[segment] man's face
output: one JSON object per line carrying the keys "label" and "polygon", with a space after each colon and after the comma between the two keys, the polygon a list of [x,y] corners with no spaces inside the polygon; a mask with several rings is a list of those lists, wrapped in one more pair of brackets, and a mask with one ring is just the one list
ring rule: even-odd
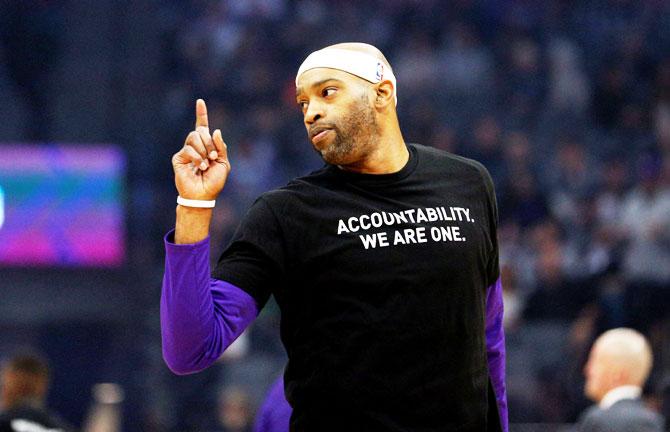
{"label": "man's face", "polygon": [[585,385],[585,395],[590,399],[598,403],[602,398],[610,389],[610,377],[608,372],[608,368],[605,356],[598,344],[595,344],[591,350],[588,360],[584,368],[584,372],[586,380]]}
{"label": "man's face", "polygon": [[46,393],[47,384],[46,380],[42,377],[15,370],[10,367],[4,367],[0,372],[0,409],[8,409],[26,398],[41,400]]}
{"label": "man's face", "polygon": [[371,102],[371,89],[367,82],[348,73],[334,69],[316,68],[303,73],[299,78],[296,99],[303,113],[305,126],[312,146],[327,163],[337,165],[351,165],[363,159],[374,150],[378,133],[375,112]]}

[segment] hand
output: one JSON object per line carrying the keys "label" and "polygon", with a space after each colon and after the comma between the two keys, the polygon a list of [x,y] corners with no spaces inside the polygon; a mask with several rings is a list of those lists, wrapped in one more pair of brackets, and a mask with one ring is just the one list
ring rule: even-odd
{"label": "hand", "polygon": [[182,198],[200,200],[214,200],[224,187],[228,175],[231,169],[227,154],[227,147],[222,138],[221,132],[218,128],[210,136],[208,121],[207,109],[205,103],[202,99],[197,99],[196,104],[196,117],[195,130],[190,132],[187,137],[183,148],[171,158],[175,176],[175,183],[179,194]]}

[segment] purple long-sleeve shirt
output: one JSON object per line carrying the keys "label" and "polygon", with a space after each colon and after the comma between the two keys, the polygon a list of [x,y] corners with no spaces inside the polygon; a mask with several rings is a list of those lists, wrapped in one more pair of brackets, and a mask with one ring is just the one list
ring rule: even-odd
{"label": "purple long-sleeve shirt", "polygon": [[161,327],[163,356],[168,367],[176,374],[188,374],[203,370],[216,361],[227,347],[239,336],[258,314],[258,308],[254,299],[244,291],[231,284],[210,277],[209,254],[209,238],[194,244],[175,244],[169,241],[172,232],[165,237],[166,253],[166,261],[161,300]]}
{"label": "purple long-sleeve shirt", "polygon": [[[163,356],[168,367],[176,374],[188,374],[203,370],[216,361],[227,347],[237,338],[259,313],[259,309],[254,299],[243,290],[229,283],[210,277],[209,254],[209,237],[195,244],[176,244],[172,242],[173,231],[165,236],[166,257],[160,309]],[[487,289],[486,314],[486,338],[489,369],[504,432],[508,431],[506,390],[505,385],[505,350],[502,320],[503,315],[502,286],[499,280]],[[271,392],[264,406],[269,407],[287,404],[281,392]],[[276,428],[257,429],[257,432],[275,432]],[[278,411],[290,414],[290,410],[280,409]]]}

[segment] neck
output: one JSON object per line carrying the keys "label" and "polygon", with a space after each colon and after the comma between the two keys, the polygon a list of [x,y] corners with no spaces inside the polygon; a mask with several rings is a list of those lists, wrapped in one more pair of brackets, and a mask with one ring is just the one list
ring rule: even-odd
{"label": "neck", "polygon": [[629,384],[623,384],[610,389],[598,402],[599,406],[604,409],[608,408],[620,400],[625,399],[636,399],[641,396],[642,390],[640,386]]}
{"label": "neck", "polygon": [[398,126],[391,130],[381,134],[377,140],[374,150],[358,161],[351,164],[343,165],[338,165],[339,168],[348,171],[365,174],[388,174],[400,171],[407,163],[409,159],[409,153],[401,133]]}

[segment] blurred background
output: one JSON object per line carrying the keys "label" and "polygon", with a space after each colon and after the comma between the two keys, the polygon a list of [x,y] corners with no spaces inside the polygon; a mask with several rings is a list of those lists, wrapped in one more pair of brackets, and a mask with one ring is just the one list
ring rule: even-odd
{"label": "blurred background", "polygon": [[332,43],[354,41],[373,43],[386,54],[398,79],[400,121],[405,139],[480,160],[494,177],[500,212],[499,232],[506,315],[509,409],[513,430],[552,430],[545,426],[520,426],[534,424],[571,424],[589,403],[583,395],[583,366],[594,337],[606,329],[625,325],[640,329],[652,342],[656,363],[644,394],[650,404],[662,411],[670,375],[670,2],[663,0],[451,0],[326,1],[320,0],[159,1],[155,0],[1,0],[0,15],[0,359],[28,346],[49,358],[53,374],[49,405],[78,427],[90,416],[95,382],[115,382],[126,396],[120,403],[123,431],[246,431],[268,386],[281,372],[286,358],[278,338],[278,308],[270,302],[244,337],[217,365],[195,376],[176,377],[162,361],[158,309],[163,266],[163,235],[173,226],[176,194],[170,160],[193,127],[195,98],[207,100],[211,126],[222,129],[234,170],[216,207],[212,231],[212,261],[216,259],[248,206],[259,194],[322,165],[309,144],[294,97],[294,74],[307,53]]}

